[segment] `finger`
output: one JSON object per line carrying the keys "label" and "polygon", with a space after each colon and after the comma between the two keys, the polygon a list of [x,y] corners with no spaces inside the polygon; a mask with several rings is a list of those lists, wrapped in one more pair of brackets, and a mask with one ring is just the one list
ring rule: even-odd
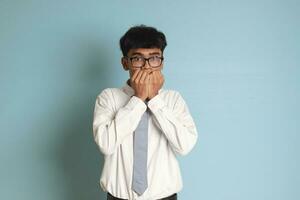
{"label": "finger", "polygon": [[145,83],[146,79],[146,77],[148,74],[148,72],[144,71],[140,79],[141,84],[142,83]]}
{"label": "finger", "polygon": [[143,77],[147,72],[144,70],[142,70],[141,75],[139,79],[139,83],[141,83],[142,85],[143,81]]}
{"label": "finger", "polygon": [[162,72],[160,71],[158,71],[158,76],[161,76],[162,74]]}
{"label": "finger", "polygon": [[162,82],[164,78],[162,73],[163,72],[159,71],[159,81]]}
{"label": "finger", "polygon": [[149,83],[152,84],[153,80],[153,76],[154,72],[153,72],[149,74]]}
{"label": "finger", "polygon": [[152,95],[151,94],[152,88],[151,82],[152,84],[152,76],[150,73],[148,76],[148,82],[147,86],[148,90],[148,96]]}
{"label": "finger", "polygon": [[140,69],[139,69],[135,71],[132,77],[132,80],[136,80],[135,79],[140,71]]}
{"label": "finger", "polygon": [[161,84],[165,83],[164,82],[164,77],[165,76],[161,75]]}
{"label": "finger", "polygon": [[159,74],[158,79],[160,83],[163,79],[163,75],[161,71],[159,71]]}
{"label": "finger", "polygon": [[132,82],[135,82],[136,84],[137,77],[139,74],[141,70],[139,69],[135,71],[132,77]]}
{"label": "finger", "polygon": [[159,74],[158,75],[159,71],[156,71],[153,78],[153,82],[156,83],[157,83],[158,76]]}
{"label": "finger", "polygon": [[145,78],[145,83],[149,84],[150,83],[150,79],[151,75],[150,76],[149,72]]}
{"label": "finger", "polygon": [[140,83],[140,79],[143,73],[143,70],[140,70],[138,73],[138,74],[135,80],[136,83]]}

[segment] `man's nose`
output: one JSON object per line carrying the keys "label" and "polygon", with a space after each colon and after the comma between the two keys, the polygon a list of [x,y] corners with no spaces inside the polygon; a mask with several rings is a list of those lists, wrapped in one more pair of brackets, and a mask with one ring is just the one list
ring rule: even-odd
{"label": "man's nose", "polygon": [[144,70],[151,71],[152,68],[151,67],[148,62],[149,61],[146,61],[144,66],[143,67]]}

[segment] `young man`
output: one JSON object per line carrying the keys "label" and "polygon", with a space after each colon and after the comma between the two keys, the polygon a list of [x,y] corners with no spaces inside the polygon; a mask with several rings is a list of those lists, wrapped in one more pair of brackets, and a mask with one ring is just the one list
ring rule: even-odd
{"label": "young man", "polygon": [[100,186],[107,194],[107,199],[154,200],[158,199],[171,200],[177,199],[177,194],[183,187],[179,164],[176,155],[185,155],[189,153],[196,143],[198,135],[193,119],[183,98],[177,90],[163,89],[164,77],[161,71],[163,67],[163,52],[167,44],[164,34],[152,27],[141,25],[130,28],[120,39],[120,45],[123,55],[121,60],[124,70],[129,71],[129,78],[121,88],[106,88],[97,96],[94,110],[93,131],[94,139],[100,150],[104,155],[105,160],[100,180]]}

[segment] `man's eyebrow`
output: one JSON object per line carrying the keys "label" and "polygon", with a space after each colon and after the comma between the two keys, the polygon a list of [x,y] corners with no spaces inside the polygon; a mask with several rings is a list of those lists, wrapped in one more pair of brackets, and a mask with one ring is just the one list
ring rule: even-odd
{"label": "man's eyebrow", "polygon": [[136,52],[132,54],[132,56],[137,55],[143,55],[143,54]]}
{"label": "man's eyebrow", "polygon": [[[142,53],[136,52],[132,54],[132,56],[137,55],[144,56]],[[149,55],[160,55],[160,53],[158,52],[151,52],[153,53],[149,53]]]}
{"label": "man's eyebrow", "polygon": [[160,55],[160,53],[158,52],[152,52],[154,53],[149,53],[149,55]]}

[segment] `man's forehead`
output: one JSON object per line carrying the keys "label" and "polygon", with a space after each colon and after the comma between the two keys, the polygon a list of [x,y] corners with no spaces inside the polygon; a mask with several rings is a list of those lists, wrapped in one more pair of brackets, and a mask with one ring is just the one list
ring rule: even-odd
{"label": "man's forehead", "polygon": [[160,49],[158,48],[137,48],[135,49],[130,49],[130,51],[128,53],[129,56],[136,55],[141,55],[145,56],[152,55],[162,55],[162,53]]}

